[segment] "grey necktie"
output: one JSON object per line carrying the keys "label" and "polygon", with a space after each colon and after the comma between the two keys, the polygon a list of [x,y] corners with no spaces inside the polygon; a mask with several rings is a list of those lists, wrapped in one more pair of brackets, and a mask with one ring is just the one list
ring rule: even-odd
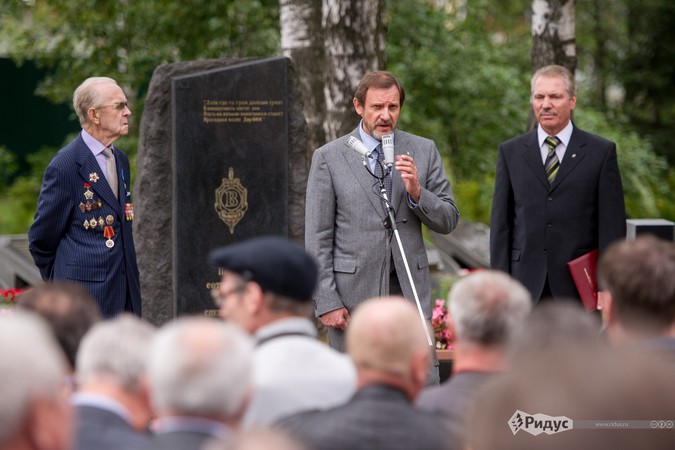
{"label": "grey necktie", "polygon": [[106,156],[107,160],[106,165],[107,169],[107,173],[106,177],[109,184],[116,198],[118,198],[118,179],[115,161],[115,159],[111,148],[108,147],[103,150],[103,154]]}

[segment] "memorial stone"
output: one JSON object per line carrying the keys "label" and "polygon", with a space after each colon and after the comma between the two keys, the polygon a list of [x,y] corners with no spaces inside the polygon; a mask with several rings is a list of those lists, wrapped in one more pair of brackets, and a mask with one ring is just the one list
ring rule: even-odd
{"label": "memorial stone", "polygon": [[[136,234],[144,304],[144,316],[155,323],[162,323],[177,315],[190,314],[218,315],[209,291],[218,286],[221,273],[208,264],[208,253],[215,248],[260,235],[282,235],[302,243],[304,215],[304,195],[308,166],[304,118],[290,62],[285,58],[260,59],[207,61],[159,67],[153,77],[162,77],[148,93],[148,100],[158,103],[144,113],[139,150],[136,194],[138,230]],[[151,154],[163,161],[161,167],[151,158]],[[164,129],[156,123],[159,118],[166,120]],[[154,177],[164,180],[159,187]]]}

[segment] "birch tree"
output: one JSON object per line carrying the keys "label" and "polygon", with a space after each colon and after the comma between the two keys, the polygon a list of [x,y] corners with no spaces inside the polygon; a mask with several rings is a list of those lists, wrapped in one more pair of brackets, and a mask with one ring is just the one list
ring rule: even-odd
{"label": "birch tree", "polygon": [[305,118],[308,126],[308,152],[312,151],[326,142],[324,123],[326,116],[326,105],[324,95],[324,77],[325,57],[322,18],[321,0],[280,0],[280,17],[281,45],[284,56],[288,57],[294,62],[294,69],[298,77],[303,98]]}
{"label": "birch tree", "polygon": [[533,0],[532,7],[532,67],[533,71],[550,64],[558,64],[566,67],[574,73],[576,66],[575,19],[575,0]]}
{"label": "birch tree", "polygon": [[384,0],[323,0],[322,11],[325,42],[325,83],[324,90],[326,109],[326,117],[324,127],[326,140],[332,140],[352,130],[358,118],[352,106],[353,93],[358,83],[366,72],[385,69],[385,42],[386,30]]}
{"label": "birch tree", "polygon": [[[546,65],[557,64],[566,67],[574,74],[576,67],[575,16],[575,0],[533,0],[532,7],[532,48],[531,55],[533,72]],[[530,110],[528,129],[532,129],[537,126],[534,114]]]}

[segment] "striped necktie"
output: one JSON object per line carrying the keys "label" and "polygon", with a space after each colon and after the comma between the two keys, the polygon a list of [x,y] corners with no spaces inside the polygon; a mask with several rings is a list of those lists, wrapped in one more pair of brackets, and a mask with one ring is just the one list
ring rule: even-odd
{"label": "striped necktie", "polygon": [[549,136],[545,139],[545,143],[549,149],[548,154],[544,165],[545,169],[546,175],[550,184],[554,181],[560,166],[559,160],[555,151],[555,150],[560,143],[561,142],[559,138],[554,136]]}

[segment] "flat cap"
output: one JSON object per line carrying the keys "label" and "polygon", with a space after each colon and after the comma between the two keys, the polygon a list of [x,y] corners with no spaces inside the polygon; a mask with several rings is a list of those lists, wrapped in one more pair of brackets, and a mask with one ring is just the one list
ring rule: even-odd
{"label": "flat cap", "polygon": [[301,247],[285,238],[274,236],[267,236],[252,239],[219,248],[211,252],[209,258],[210,263],[225,270],[237,273],[260,285],[264,291],[269,292],[302,302],[309,302],[317,282],[318,272],[317,264],[309,253]]}

